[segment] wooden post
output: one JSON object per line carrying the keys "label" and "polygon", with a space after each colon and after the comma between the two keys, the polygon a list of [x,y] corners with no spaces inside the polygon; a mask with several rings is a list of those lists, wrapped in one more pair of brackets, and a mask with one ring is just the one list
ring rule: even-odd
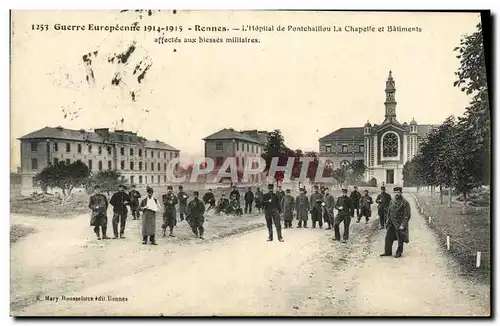
{"label": "wooden post", "polygon": [[450,250],[450,238],[451,237],[447,236],[446,241],[447,246],[447,250]]}
{"label": "wooden post", "polygon": [[479,268],[480,267],[481,259],[481,252],[478,251],[476,257],[476,268]]}

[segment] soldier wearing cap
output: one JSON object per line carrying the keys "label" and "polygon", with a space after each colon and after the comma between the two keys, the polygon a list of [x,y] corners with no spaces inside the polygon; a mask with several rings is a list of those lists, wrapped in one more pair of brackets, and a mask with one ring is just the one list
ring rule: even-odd
{"label": "soldier wearing cap", "polygon": [[299,189],[300,193],[296,198],[295,201],[296,205],[297,219],[299,220],[297,228],[302,228],[302,223],[304,228],[307,228],[307,224],[309,208],[309,199],[306,194],[306,192],[304,188]]}
{"label": "soldier wearing cap", "polygon": [[186,212],[186,209],[189,196],[183,189],[183,186],[181,185],[178,187],[179,191],[177,197],[178,197],[179,209],[180,216],[180,220],[182,221],[184,220],[184,216]]}
{"label": "soldier wearing cap", "polygon": [[153,190],[149,185],[146,189],[148,195],[141,201],[139,209],[143,212],[142,217],[142,235],[143,239],[142,244],[147,244],[148,237],[152,245],[157,245],[155,240],[156,220],[156,214],[160,209],[157,199],[153,197]]}
{"label": "soldier wearing cap", "polygon": [[287,188],[285,192],[285,196],[282,200],[283,206],[283,210],[284,228],[292,228],[293,214],[295,207],[295,199],[291,194],[291,190]]}
{"label": "soldier wearing cap", "polygon": [[333,226],[334,222],[334,216],[335,200],[333,196],[331,195],[328,187],[324,188],[325,193],[324,198],[323,213],[325,221],[328,225],[329,226],[325,229],[327,230],[331,230]]}
{"label": "soldier wearing cap", "polygon": [[113,206],[113,216],[112,223],[114,235],[114,239],[118,239],[118,224],[120,224],[120,233],[119,231],[120,238],[124,238],[124,231],[125,229],[128,210],[127,205],[130,205],[130,199],[129,194],[125,193],[126,187],[122,183],[119,187],[119,191],[113,194],[111,198],[109,203]]}
{"label": "soldier wearing cap", "polygon": [[169,236],[173,237],[173,230],[176,225],[177,220],[176,219],[176,206],[178,202],[177,198],[173,192],[173,187],[168,185],[167,189],[167,193],[162,196],[163,206],[164,204],[163,225],[162,223],[163,237],[167,236],[166,235],[166,231],[167,225],[169,228]]}
{"label": "soldier wearing cap", "polygon": [[263,199],[262,206],[264,206],[266,223],[268,228],[269,236],[267,241],[273,241],[273,222],[277,232],[279,242],[284,242],[282,235],[281,228],[280,215],[282,211],[281,203],[277,195],[273,191],[274,185],[269,183],[268,188],[269,192],[263,195]]}
{"label": "soldier wearing cap", "polygon": [[186,214],[186,219],[192,230],[196,238],[204,239],[203,236],[204,230],[203,226],[204,220],[205,205],[199,199],[199,192],[194,190],[193,194],[194,198],[188,203]]}
{"label": "soldier wearing cap", "polygon": [[334,224],[335,240],[340,242],[340,229],[339,227],[341,223],[344,223],[344,229],[343,238],[342,242],[346,242],[349,237],[349,230],[351,219],[353,215],[353,205],[351,199],[347,195],[347,188],[343,187],[342,190],[342,194],[337,200],[335,207],[338,211]]}
{"label": "soldier wearing cap", "polygon": [[378,214],[379,218],[380,226],[381,229],[385,228],[385,218],[387,210],[391,201],[391,197],[387,192],[386,194],[386,190],[385,186],[381,186],[381,193],[377,196],[376,201],[378,205]]}
{"label": "soldier wearing cap", "polygon": [[356,217],[359,218],[360,216],[359,212],[361,195],[358,190],[357,186],[354,186],[354,190],[351,192],[350,197],[351,201],[353,205],[353,218],[354,216],[354,210],[356,213]]}
{"label": "soldier wearing cap", "polygon": [[98,239],[101,240],[100,232],[102,229],[102,239],[110,239],[106,234],[107,228],[107,221],[108,223],[107,215],[108,201],[105,195],[100,192],[100,186],[95,184],[94,189],[94,194],[90,196],[89,204],[89,208],[92,210],[91,214],[91,218],[90,225],[94,227],[94,231]]}
{"label": "soldier wearing cap", "polygon": [[411,210],[409,202],[402,196],[402,187],[395,187],[394,190],[395,194],[394,199],[391,200],[387,211],[387,218],[386,227],[387,231],[385,241],[384,253],[379,256],[392,256],[392,250],[393,242],[397,240],[398,241],[398,245],[395,258],[401,257],[403,250],[403,244],[409,242],[409,222],[411,215]]}
{"label": "soldier wearing cap", "polygon": [[130,203],[130,208],[133,221],[134,220],[139,219],[139,209],[138,211],[139,205],[139,199],[141,198],[141,194],[136,190],[136,186],[135,185],[131,185],[131,190],[129,191]]}
{"label": "soldier wearing cap", "polygon": [[317,221],[319,225],[319,228],[322,228],[323,223],[322,214],[322,210],[323,196],[319,190],[319,187],[315,184],[313,188],[314,190],[313,194],[311,194],[309,202],[312,221],[312,228],[313,228],[317,227],[316,226]]}

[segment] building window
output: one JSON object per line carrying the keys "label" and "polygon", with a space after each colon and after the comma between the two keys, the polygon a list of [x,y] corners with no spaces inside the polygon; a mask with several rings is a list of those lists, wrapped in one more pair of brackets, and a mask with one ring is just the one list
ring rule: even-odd
{"label": "building window", "polygon": [[216,145],[216,151],[223,151],[223,143],[221,142],[217,142]]}
{"label": "building window", "polygon": [[216,157],[216,166],[219,167],[223,165],[223,157]]}
{"label": "building window", "polygon": [[134,155],[134,151],[133,148],[130,148],[130,156],[133,156]]}
{"label": "building window", "polygon": [[71,144],[70,143],[66,143],[66,152],[68,152],[68,154],[71,150]]}
{"label": "building window", "polygon": [[134,168],[134,162],[130,162],[130,170],[132,170],[133,172]]}
{"label": "building window", "polygon": [[123,170],[125,169],[125,161],[122,160],[120,163],[120,167],[122,171]]}
{"label": "building window", "polygon": [[151,171],[154,171],[154,164],[155,163],[151,162]]}
{"label": "building window", "polygon": [[174,155],[175,159],[176,158],[180,155],[179,154],[177,151]]}
{"label": "building window", "polygon": [[247,144],[247,152],[250,152],[250,146],[251,145]]}
{"label": "building window", "polygon": [[89,170],[92,170],[92,160],[89,160],[88,162],[88,166]]}
{"label": "building window", "polygon": [[125,149],[126,148],[122,147],[120,149],[120,155],[123,155],[121,156],[125,155],[124,152],[125,154]]}
{"label": "building window", "polygon": [[244,167],[245,165],[244,157],[242,157],[241,160],[241,166]]}
{"label": "building window", "polygon": [[169,153],[170,159],[171,160],[172,160],[173,154],[172,152]]}
{"label": "building window", "polygon": [[101,171],[102,171],[103,167],[102,161],[99,161],[98,164],[98,170]]}
{"label": "building window", "polygon": [[334,166],[332,161],[331,160],[327,160],[325,163],[325,167],[328,169],[333,170],[333,168]]}
{"label": "building window", "polygon": [[164,158],[165,160],[167,156],[167,152],[165,151],[164,151]]}
{"label": "building window", "polygon": [[112,152],[111,146],[108,146],[107,149],[108,154],[111,154]]}
{"label": "building window", "polygon": [[71,164],[71,163],[70,159],[66,159],[66,163],[67,165]]}
{"label": "building window", "polygon": [[144,151],[145,154],[144,154],[147,159],[147,150]]}
{"label": "building window", "polygon": [[52,164],[57,165],[59,163],[59,159],[58,158],[54,158],[53,162],[55,162]]}
{"label": "building window", "polygon": [[37,152],[38,150],[38,142],[31,142],[31,151],[33,152]]}
{"label": "building window", "polygon": [[239,143],[240,142],[236,141],[236,150],[240,151],[239,150]]}
{"label": "building window", "polygon": [[161,170],[161,166],[159,162],[157,164],[157,170],[160,171]]}
{"label": "building window", "polygon": [[77,152],[80,153],[82,152],[82,148],[81,144],[78,144],[77,147]]}
{"label": "building window", "polygon": [[160,175],[158,175],[157,178],[157,183],[160,184]]}
{"label": "building window", "polygon": [[108,170],[111,170],[112,168],[112,161],[108,161]]}
{"label": "building window", "polygon": [[240,163],[239,162],[239,157],[236,157],[236,166],[238,167]]}
{"label": "building window", "polygon": [[364,151],[364,145],[359,145],[359,152],[363,153]]}
{"label": "building window", "polygon": [[252,143],[251,148],[251,153],[254,153],[254,146]]}
{"label": "building window", "polygon": [[35,158],[34,157],[31,161],[31,169],[33,170],[37,170],[38,168],[38,160]]}
{"label": "building window", "polygon": [[157,153],[157,158],[161,158],[160,157],[161,154],[159,150]]}
{"label": "building window", "polygon": [[139,176],[139,184],[142,184],[143,182],[143,177],[141,176]]}
{"label": "building window", "polygon": [[58,150],[58,144],[56,141],[54,144],[54,151],[57,152]]}
{"label": "building window", "polygon": [[342,153],[347,153],[348,151],[348,145],[342,145],[341,149]]}
{"label": "building window", "polygon": [[168,170],[167,169],[167,163],[164,163],[164,171]]}
{"label": "building window", "polygon": [[153,185],[154,181],[154,176],[151,176],[151,182]]}
{"label": "building window", "polygon": [[131,176],[130,178],[130,182],[133,186],[134,182],[134,176]]}
{"label": "building window", "polygon": [[91,153],[92,153],[92,145],[88,145],[88,152]]}
{"label": "building window", "polygon": [[141,171],[143,166],[143,162],[139,162],[139,171]]}
{"label": "building window", "polygon": [[102,154],[102,146],[99,146],[98,149],[98,153],[99,155]]}
{"label": "building window", "polygon": [[167,181],[167,177],[168,176],[164,175],[164,183],[168,182]]}
{"label": "building window", "polygon": [[142,157],[142,149],[139,149],[138,154],[139,157]]}
{"label": "building window", "polygon": [[155,151],[151,150],[151,158],[154,158],[154,152]]}
{"label": "building window", "polygon": [[332,152],[332,146],[330,145],[326,145],[325,148],[325,152]]}
{"label": "building window", "polygon": [[383,143],[383,156],[386,157],[397,157],[398,155],[398,138],[396,134],[391,132],[384,135],[382,143]]}
{"label": "building window", "polygon": [[124,140],[124,136],[123,135],[119,135],[119,140],[123,142]]}

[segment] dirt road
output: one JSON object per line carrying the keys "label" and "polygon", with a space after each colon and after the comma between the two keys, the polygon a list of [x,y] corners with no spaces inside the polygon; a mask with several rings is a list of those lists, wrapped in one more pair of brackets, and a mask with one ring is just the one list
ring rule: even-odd
{"label": "dirt road", "polygon": [[[405,249],[403,258],[379,257],[385,232],[377,229],[378,220],[371,220],[369,224],[352,222],[350,242],[346,244],[331,241],[331,232],[320,229],[298,229],[284,230],[285,242],[266,242],[267,230],[262,229],[212,242],[194,241],[187,245],[134,246],[122,251],[103,247],[89,259],[85,246],[78,247],[79,238],[74,238],[67,243],[48,239],[41,232],[12,245],[12,295],[20,303],[12,308],[13,315],[259,315],[414,315],[421,316],[444,315],[489,315],[489,286],[469,283],[455,276],[448,260],[439,249],[435,239],[415,209],[413,199],[407,196],[412,204],[411,242]],[[61,296],[94,298],[94,301],[64,301]],[[64,274],[69,268],[82,269],[81,273],[65,278]],[[21,300],[30,294],[40,296],[41,301],[35,302]],[[50,278],[64,278],[64,284],[55,288]],[[122,301],[97,301],[108,296]],[[54,297],[54,302],[45,296]],[[34,293],[33,286],[39,286]]]}

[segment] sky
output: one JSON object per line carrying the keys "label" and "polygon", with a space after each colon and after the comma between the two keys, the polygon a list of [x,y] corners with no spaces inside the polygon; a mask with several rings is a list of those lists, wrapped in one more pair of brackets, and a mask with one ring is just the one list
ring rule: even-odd
{"label": "sky", "polygon": [[[201,11],[156,12],[152,15],[112,11],[14,11],[12,15],[11,72],[11,170],[15,170],[20,161],[19,137],[46,126],[85,129],[108,127],[134,131],[149,139],[163,141],[181,150],[181,156],[203,155],[203,138],[223,128],[272,130],[281,129],[288,147],[318,151],[318,139],[341,127],[360,127],[368,120],[372,123],[381,123],[384,117],[385,83],[390,69],[396,82],[397,119],[401,122],[408,122],[413,118],[420,124],[439,124],[450,115],[462,115],[469,100],[453,83],[459,62],[453,49],[458,46],[463,35],[474,32],[480,20],[479,14],[451,13],[274,12],[268,11],[253,12]],[[54,30],[56,25],[115,25],[131,26],[135,21],[142,30],[148,26],[175,26],[177,30],[164,36],[195,39],[239,36],[259,39],[260,43],[178,43],[158,44],[154,39],[164,34],[156,32]],[[277,26],[336,26],[343,29],[347,26],[380,28],[390,26],[419,27],[422,32],[302,32],[276,31]],[[225,26],[230,29],[248,25],[274,27],[274,31],[252,32],[196,32],[195,25],[207,27]],[[125,51],[134,43],[135,49],[123,64],[109,63],[108,57]],[[81,56],[91,53],[93,79],[85,80],[91,73]],[[34,22],[48,26],[48,30],[35,30]],[[136,77],[150,64],[140,84]],[[112,85],[111,81],[118,72],[120,85]],[[139,63],[139,73],[133,73]]]}

